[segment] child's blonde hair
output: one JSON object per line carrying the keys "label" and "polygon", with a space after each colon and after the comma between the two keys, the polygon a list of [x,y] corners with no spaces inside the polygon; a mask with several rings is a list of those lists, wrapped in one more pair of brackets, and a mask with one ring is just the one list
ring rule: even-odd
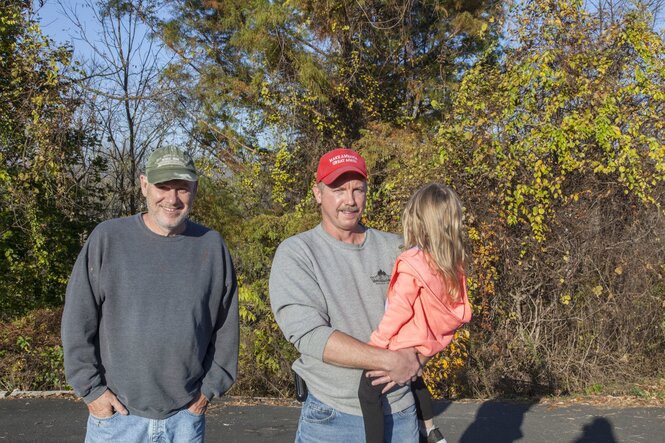
{"label": "child's blonde hair", "polygon": [[466,257],[464,246],[462,218],[462,205],[456,193],[448,187],[438,184],[429,184],[419,189],[410,199],[405,208],[402,219],[405,249],[417,247],[429,255],[430,266],[439,273],[448,286],[450,300],[454,302],[460,300],[461,287]]}

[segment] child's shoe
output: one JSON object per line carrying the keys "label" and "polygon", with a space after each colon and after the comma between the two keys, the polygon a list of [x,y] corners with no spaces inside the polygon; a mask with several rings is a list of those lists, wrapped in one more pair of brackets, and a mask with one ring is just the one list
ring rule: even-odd
{"label": "child's shoe", "polygon": [[430,429],[427,436],[427,443],[447,443],[444,437],[440,431],[437,427],[433,427],[435,428]]}

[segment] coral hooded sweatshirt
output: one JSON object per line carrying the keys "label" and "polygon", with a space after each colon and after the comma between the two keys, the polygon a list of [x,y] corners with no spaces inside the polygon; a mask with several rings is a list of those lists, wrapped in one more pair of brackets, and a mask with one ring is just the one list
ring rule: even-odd
{"label": "coral hooded sweatshirt", "polygon": [[425,253],[417,248],[410,248],[398,257],[394,266],[388,292],[387,309],[378,327],[372,334],[369,343],[375,346],[395,350],[415,346],[419,353],[429,357],[441,351],[451,342],[456,329],[471,320],[471,308],[468,300],[466,278],[462,279],[460,301],[451,304],[447,295],[447,286],[441,277],[429,266]]}

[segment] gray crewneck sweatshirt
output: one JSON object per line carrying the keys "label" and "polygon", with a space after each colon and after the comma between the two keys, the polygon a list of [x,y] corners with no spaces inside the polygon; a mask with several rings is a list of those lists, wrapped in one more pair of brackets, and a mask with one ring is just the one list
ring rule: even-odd
{"label": "gray crewneck sweatshirt", "polygon": [[[362,415],[357,393],[362,370],[339,367],[323,362],[323,352],[328,339],[335,329],[366,343],[371,333],[378,325],[383,315],[391,269],[400,251],[401,240],[399,236],[371,229],[367,230],[364,242],[359,245],[345,243],[333,238],[319,225],[313,229],[285,240],[277,249],[272,266],[269,284],[271,306],[277,322],[288,340],[294,344],[301,354],[292,367],[306,382],[311,393],[321,401],[342,412],[355,415]],[[408,387],[403,387],[387,394],[390,412],[402,411],[413,404],[413,398]]]}
{"label": "gray crewneck sweatshirt", "polygon": [[87,403],[99,397],[108,386],[132,414],[155,419],[165,418],[184,408],[200,390],[208,399],[221,395],[230,388],[236,377],[239,341],[237,283],[229,251],[219,233],[189,221],[183,234],[171,237],[158,236],[145,226],[141,214],[130,217],[110,220],[102,223],[94,229],[79,255],[68,284],[62,321],[62,333],[67,381]]}

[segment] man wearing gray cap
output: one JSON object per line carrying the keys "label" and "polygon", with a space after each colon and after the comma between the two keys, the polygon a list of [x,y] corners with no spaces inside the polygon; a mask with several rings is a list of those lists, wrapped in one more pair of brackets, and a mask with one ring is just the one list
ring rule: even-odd
{"label": "man wearing gray cap", "polygon": [[68,284],[62,321],[62,333],[67,381],[87,405],[90,413],[87,425],[86,442],[116,441],[129,442],[159,441],[180,442],[199,442],[204,440],[205,414],[208,401],[228,390],[236,378],[239,339],[237,282],[230,254],[219,233],[187,219],[196,196],[198,176],[191,156],[173,147],[156,149],[148,160],[144,176],[140,175],[141,189],[147,205],[147,212],[103,222],[93,230],[78,257]]}

